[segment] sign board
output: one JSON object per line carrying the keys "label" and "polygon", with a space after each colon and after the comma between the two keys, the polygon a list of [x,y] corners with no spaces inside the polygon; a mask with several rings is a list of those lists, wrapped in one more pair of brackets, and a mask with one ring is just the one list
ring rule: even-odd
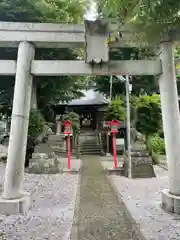
{"label": "sign board", "polygon": [[125,143],[124,138],[120,138],[116,140],[116,145],[122,146],[123,144],[123,147]]}

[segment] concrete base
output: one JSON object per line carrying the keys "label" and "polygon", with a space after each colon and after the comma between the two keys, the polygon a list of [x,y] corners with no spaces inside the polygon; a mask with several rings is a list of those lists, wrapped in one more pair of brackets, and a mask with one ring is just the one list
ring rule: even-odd
{"label": "concrete base", "polygon": [[180,214],[180,196],[172,195],[169,191],[168,189],[163,189],[161,193],[162,193],[162,206],[166,212],[173,213]]}
{"label": "concrete base", "polygon": [[29,193],[26,193],[25,196],[22,197],[18,199],[14,199],[10,200],[0,198],[0,214],[9,215],[22,214],[26,214],[30,208],[31,206],[31,198]]}
{"label": "concrete base", "polygon": [[120,167],[118,168],[106,168],[105,170],[108,175],[119,175],[123,176],[124,174],[124,169]]}
{"label": "concrete base", "polygon": [[109,153],[105,153],[107,154],[104,156],[108,157],[112,157],[113,156]]}

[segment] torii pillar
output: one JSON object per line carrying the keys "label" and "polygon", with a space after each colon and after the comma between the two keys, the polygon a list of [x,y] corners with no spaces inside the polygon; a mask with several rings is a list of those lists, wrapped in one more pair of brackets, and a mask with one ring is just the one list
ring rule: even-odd
{"label": "torii pillar", "polygon": [[159,80],[159,84],[160,90],[162,111],[163,123],[164,134],[167,159],[168,171],[169,185],[169,189],[162,190],[162,205],[167,212],[175,213],[180,214],[180,119],[179,110],[178,97],[176,77],[174,60],[173,51],[173,46],[172,42],[163,42],[160,46],[160,56],[162,63],[162,73]]}
{"label": "torii pillar", "polygon": [[2,199],[0,199],[0,213],[7,214],[13,214],[24,213],[31,207],[30,195],[23,191],[24,171],[25,154],[26,154],[27,137],[29,121],[29,115],[31,103],[32,81],[33,78],[30,72],[31,68],[31,62],[34,57],[34,52],[35,52],[33,44],[26,42],[21,42],[19,45],[18,52],[16,73],[14,94],[12,115],[9,145],[8,152],[8,156],[5,175],[4,191],[3,194]]}

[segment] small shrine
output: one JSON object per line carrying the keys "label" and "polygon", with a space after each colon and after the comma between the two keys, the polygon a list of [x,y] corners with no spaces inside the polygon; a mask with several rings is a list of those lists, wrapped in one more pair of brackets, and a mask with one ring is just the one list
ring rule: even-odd
{"label": "small shrine", "polygon": [[101,124],[103,120],[104,114],[108,106],[109,102],[109,100],[105,98],[102,94],[91,89],[83,92],[84,96],[78,99],[75,99],[68,103],[59,103],[53,106],[53,109],[57,116],[61,116],[67,112],[73,112],[77,113],[80,117],[81,130],[93,130],[100,129],[102,124]]}

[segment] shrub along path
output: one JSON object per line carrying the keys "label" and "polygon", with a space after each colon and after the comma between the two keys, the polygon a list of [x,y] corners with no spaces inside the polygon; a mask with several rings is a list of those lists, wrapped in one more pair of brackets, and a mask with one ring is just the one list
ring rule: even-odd
{"label": "shrub along path", "polygon": [[131,222],[128,218],[125,213],[125,207],[123,203],[118,201],[116,196],[105,174],[101,165],[99,157],[91,156],[84,156],[81,177],[79,203],[78,201],[79,208],[76,209],[75,214],[73,229],[77,229],[76,237],[73,230],[71,238],[73,240],[105,240],[109,239],[114,240],[134,240],[139,239],[133,234],[133,230]]}

